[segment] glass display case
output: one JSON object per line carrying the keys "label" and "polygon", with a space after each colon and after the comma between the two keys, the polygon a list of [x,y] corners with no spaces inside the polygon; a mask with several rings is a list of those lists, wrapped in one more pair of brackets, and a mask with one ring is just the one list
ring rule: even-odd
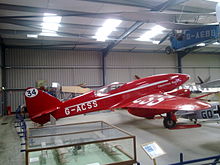
{"label": "glass display case", "polygon": [[28,131],[26,147],[26,165],[99,165],[108,164],[117,165],[115,164],[123,165],[127,165],[136,163],[136,151],[135,136],[131,135],[123,130],[102,121],[95,121],[93,122],[89,122],[73,124],[50,126],[38,128],[30,128]]}

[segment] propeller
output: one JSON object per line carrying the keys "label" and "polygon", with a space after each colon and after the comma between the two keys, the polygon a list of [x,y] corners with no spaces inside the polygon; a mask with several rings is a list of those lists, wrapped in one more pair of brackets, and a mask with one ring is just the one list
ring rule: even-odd
{"label": "propeller", "polygon": [[199,84],[208,83],[206,82],[210,81],[211,77],[210,76],[204,80],[201,80],[203,79],[199,76],[197,76],[197,77],[199,81],[198,85]]}
{"label": "propeller", "polygon": [[199,80],[199,84],[203,84],[204,82],[200,76],[197,76],[198,80]]}

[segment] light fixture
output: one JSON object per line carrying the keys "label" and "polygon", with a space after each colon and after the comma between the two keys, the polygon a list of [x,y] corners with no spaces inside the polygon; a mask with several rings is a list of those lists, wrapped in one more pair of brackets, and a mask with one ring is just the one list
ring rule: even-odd
{"label": "light fixture", "polygon": [[220,0],[205,0],[207,1],[216,2],[220,2]]}
{"label": "light fixture", "polygon": [[50,32],[42,32],[38,35],[42,36],[46,36],[53,37],[60,36],[56,33],[58,32],[54,32],[48,31]]}
{"label": "light fixture", "polygon": [[152,43],[158,45],[160,42],[161,41],[152,41]]}
{"label": "light fixture", "polygon": [[36,34],[27,34],[27,38],[38,38],[38,35]]}
{"label": "light fixture", "polygon": [[58,34],[56,33],[58,30],[60,26],[60,24],[62,17],[52,13],[44,13],[43,22],[41,25],[42,25],[42,33],[40,33],[40,35],[45,36],[58,36]]}
{"label": "light fixture", "polygon": [[215,45],[220,45],[220,43],[218,42],[215,42],[211,44]]}
{"label": "light fixture", "polygon": [[103,26],[98,29],[94,37],[94,39],[95,37],[97,41],[102,41],[104,42],[112,32],[113,31],[115,31],[117,26],[119,26],[119,24],[123,21],[116,19],[108,19],[104,22]]}
{"label": "light fixture", "polygon": [[49,13],[44,13],[43,22],[50,23],[55,23],[59,24],[61,21],[62,17],[60,16],[55,15],[57,14]]}
{"label": "light fixture", "polygon": [[154,26],[151,30],[150,30],[146,32],[137,39],[139,41],[153,41],[151,39],[156,36],[163,33],[163,32],[166,28],[163,27],[159,25]]}
{"label": "light fixture", "polygon": [[195,45],[198,46],[202,47],[206,45],[205,43],[202,43]]}

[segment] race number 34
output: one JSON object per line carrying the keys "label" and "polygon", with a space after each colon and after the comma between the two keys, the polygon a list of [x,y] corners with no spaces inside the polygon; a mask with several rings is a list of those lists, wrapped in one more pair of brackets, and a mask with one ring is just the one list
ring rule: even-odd
{"label": "race number 34", "polygon": [[35,88],[31,88],[27,90],[26,89],[25,96],[29,98],[33,98],[33,97],[37,96],[38,92],[39,91]]}

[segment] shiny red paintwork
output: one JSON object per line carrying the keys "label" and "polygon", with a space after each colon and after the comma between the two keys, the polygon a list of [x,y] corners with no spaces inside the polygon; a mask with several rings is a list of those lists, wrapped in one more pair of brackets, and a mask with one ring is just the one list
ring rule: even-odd
{"label": "shiny red paintwork", "polygon": [[[127,108],[130,113],[137,116],[147,116],[151,115],[151,108],[149,111],[149,107],[142,107],[136,103],[136,107],[131,106],[135,100],[144,97],[154,94],[160,94],[171,91],[181,85],[189,79],[189,76],[185,74],[162,74],[160,75],[156,75],[140,79],[130,82],[126,83],[121,86],[118,84],[111,84],[105,88],[106,90],[118,85],[121,87],[114,89],[110,90],[106,92],[104,88],[100,90],[96,91],[92,91],[83,95],[74,98],[64,102],[56,101],[47,94],[42,91],[38,90],[38,94],[33,97],[28,97],[27,93],[28,89],[26,92],[26,98],[25,96],[28,111],[32,120],[38,123],[43,124],[49,121],[49,116],[50,114],[57,119],[91,112],[109,109],[122,108]],[[169,94],[176,96],[181,96],[182,93],[185,98],[188,94],[186,91],[178,91]],[[175,96],[173,101],[177,104],[181,105],[184,104],[179,97],[175,102]],[[156,108],[157,114],[164,113],[163,106],[160,106],[161,109]],[[171,108],[170,111],[174,111],[179,110]],[[202,107],[199,108],[206,108],[209,106],[205,105]],[[169,111],[167,107],[165,112]],[[167,101],[169,105],[169,100],[167,100]],[[194,103],[193,101],[190,103]],[[139,112],[142,114],[140,115]]]}

